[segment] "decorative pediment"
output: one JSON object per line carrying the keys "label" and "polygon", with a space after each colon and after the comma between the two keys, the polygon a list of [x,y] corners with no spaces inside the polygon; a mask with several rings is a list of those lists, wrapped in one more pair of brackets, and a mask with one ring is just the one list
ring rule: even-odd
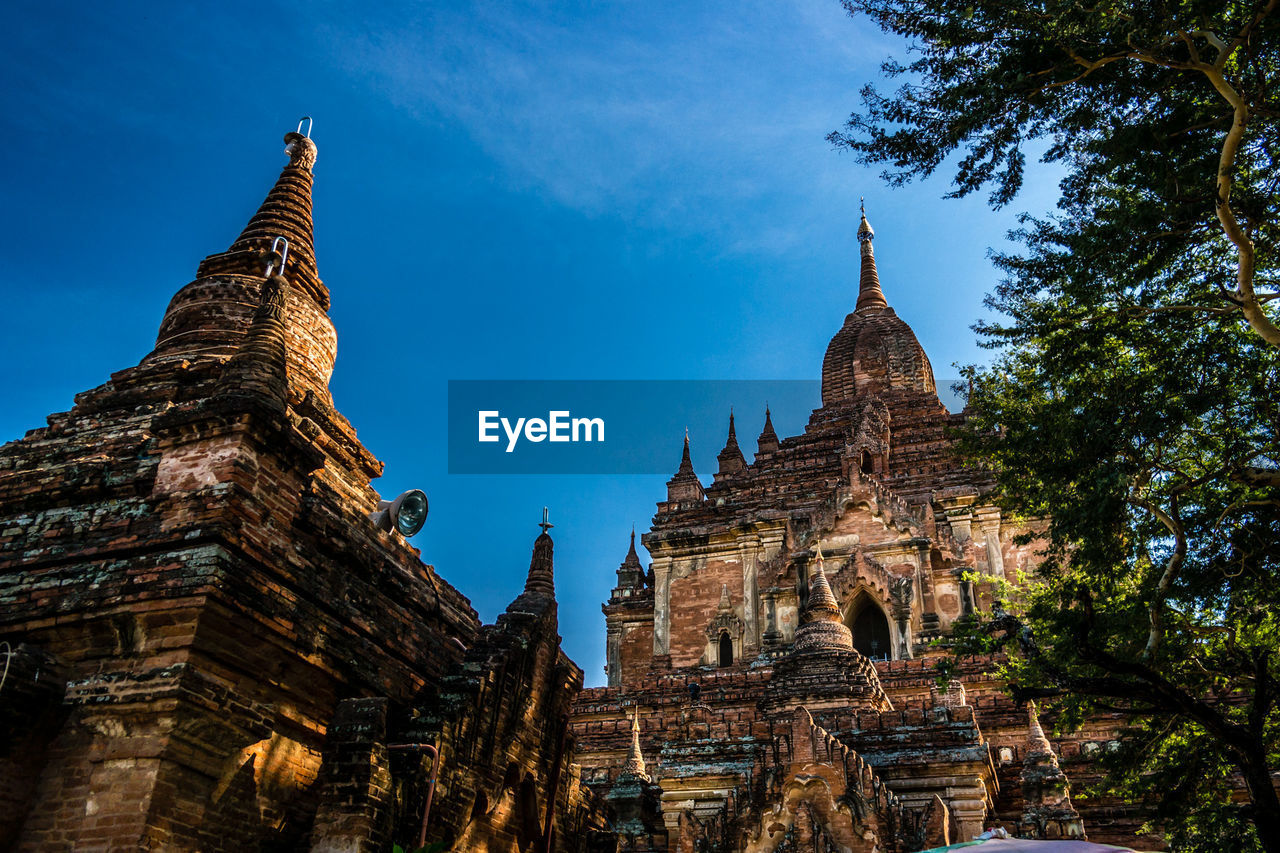
{"label": "decorative pediment", "polygon": [[706,631],[708,639],[713,641],[718,640],[722,631],[728,633],[732,639],[740,638],[745,631],[744,621],[734,613],[729,613],[718,613],[707,626]]}

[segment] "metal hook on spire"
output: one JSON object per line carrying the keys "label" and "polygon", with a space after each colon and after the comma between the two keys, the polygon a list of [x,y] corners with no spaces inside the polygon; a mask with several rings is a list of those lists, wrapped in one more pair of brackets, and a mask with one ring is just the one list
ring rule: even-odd
{"label": "metal hook on spire", "polygon": [[309,139],[312,130],[313,122],[312,117],[308,116],[303,116],[299,121],[296,133],[302,133],[303,122],[307,124],[307,129],[304,136]]}
{"label": "metal hook on spire", "polygon": [[273,239],[268,255],[265,276],[270,277],[276,272],[282,273],[288,256],[289,244],[286,238],[278,236]]}

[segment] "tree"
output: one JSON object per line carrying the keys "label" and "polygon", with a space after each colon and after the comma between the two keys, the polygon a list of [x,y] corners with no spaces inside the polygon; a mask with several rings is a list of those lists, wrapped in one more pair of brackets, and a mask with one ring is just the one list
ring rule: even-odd
{"label": "tree", "polygon": [[1022,186],[1028,146],[1067,169],[1056,213],[1022,219],[1017,250],[994,256],[1005,277],[986,301],[1003,319],[974,326],[994,362],[968,371],[973,383],[962,449],[994,470],[1008,511],[1047,522],[1045,561],[1019,590],[1006,593],[980,631],[961,639],[964,651],[1005,649],[1012,686],[1020,697],[1060,695],[1068,719],[1105,708],[1133,715],[1123,750],[1107,758],[1114,787],[1154,791],[1158,817],[1178,849],[1280,849],[1280,805],[1272,773],[1280,766],[1280,466],[1280,330],[1277,326],[1277,204],[1280,200],[1278,2],[949,2],[945,0],[847,0],[846,8],[909,40],[910,61],[885,63],[886,74],[905,81],[894,93],[863,89],[863,110],[830,139],[867,163],[887,165],[891,184],[954,168],[954,197],[989,188],[992,206],[1009,204]]}

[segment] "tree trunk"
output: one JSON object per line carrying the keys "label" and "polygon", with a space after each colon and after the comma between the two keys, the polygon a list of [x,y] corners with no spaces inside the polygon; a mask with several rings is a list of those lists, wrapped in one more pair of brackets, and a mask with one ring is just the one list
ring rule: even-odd
{"label": "tree trunk", "polygon": [[1253,820],[1263,849],[1271,853],[1280,853],[1280,800],[1269,770],[1266,765],[1265,752],[1259,744],[1258,749],[1245,757],[1240,765],[1250,796],[1253,808]]}

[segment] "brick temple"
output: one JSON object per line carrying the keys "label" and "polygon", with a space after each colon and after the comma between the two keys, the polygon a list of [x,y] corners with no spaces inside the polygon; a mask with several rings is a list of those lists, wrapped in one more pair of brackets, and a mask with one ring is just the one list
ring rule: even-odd
{"label": "brick temple", "polygon": [[1118,720],[1097,719],[1068,739],[1050,739],[1032,707],[1017,707],[1002,694],[992,660],[969,660],[945,687],[935,680],[936,641],[985,602],[977,576],[1012,579],[1036,557],[990,500],[991,480],[951,457],[947,428],[964,422],[939,403],[928,358],[881,288],[870,226],[863,217],[858,301],[829,345],[822,369],[822,402],[802,435],[779,439],[768,417],[750,464],[738,444],[732,416],[713,482],[703,485],[685,452],[644,541],[653,562],[646,568],[632,542],[605,607],[608,686],[583,690],[583,671],[561,650],[550,523],[533,539],[526,583],[494,624],[482,624],[472,606],[383,517],[372,482],[383,470],[329,394],[337,339],[312,239],[313,140],[299,132],[286,134],[288,164],[230,248],[206,257],[168,305],[152,352],[0,452],[0,851],[383,851],[435,841],[454,851],[841,851],[905,853],[972,837],[994,822],[1024,836],[1130,842],[1141,819],[1124,804],[1071,800],[1071,783],[1095,777],[1093,753],[1109,748]]}
{"label": "brick temple", "polygon": [[1081,838],[1130,845],[1141,822],[1129,807],[1113,802],[1072,803],[1069,778],[1096,779],[1093,754],[1112,746],[1119,720],[1095,719],[1068,739],[1048,740],[1033,707],[1017,707],[1002,691],[993,660],[971,660],[943,687],[934,668],[953,625],[990,603],[983,577],[1013,581],[1036,560],[1035,530],[1009,522],[990,498],[994,483],[984,473],[963,467],[952,452],[947,430],[966,420],[940,403],[930,362],[909,326],[887,302],[873,248],[874,232],[864,213],[857,231],[861,257],[856,303],[831,340],[822,365],[822,401],[801,436],[778,438],[768,412],[750,464],[738,442],[733,415],[712,481],[705,485],[692,468],[688,444],[643,542],[653,560],[646,571],[632,542],[605,605],[608,686],[580,692],[572,719],[585,781],[610,801],[623,850],[744,851],[911,851],[969,839],[995,825],[1024,838]]}
{"label": "brick temple", "polygon": [[208,256],[168,305],[152,353],[76,398],[74,406],[0,451],[0,851],[388,851],[393,842],[414,849],[422,832],[459,850],[580,850],[604,824],[604,805],[579,782],[567,718],[583,672],[560,650],[551,535],[545,529],[533,540],[527,583],[494,625],[482,625],[470,603],[394,531],[382,531],[369,519],[380,503],[370,483],[383,469],[334,406],[328,387],[337,347],[327,288],[318,275],[312,235],[313,140],[290,132],[287,164],[262,205],[227,251]]}

